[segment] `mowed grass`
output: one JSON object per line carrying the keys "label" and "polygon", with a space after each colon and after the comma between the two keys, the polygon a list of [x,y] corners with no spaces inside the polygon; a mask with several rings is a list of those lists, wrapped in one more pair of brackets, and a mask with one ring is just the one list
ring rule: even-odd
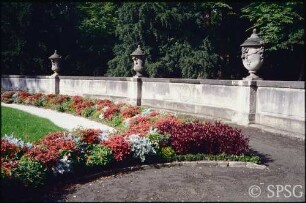
{"label": "mowed grass", "polygon": [[12,108],[6,107],[1,106],[1,137],[6,134],[10,135],[13,134],[15,138],[20,138],[25,141],[30,142],[36,141],[43,137],[50,132],[65,131],[65,130],[55,125],[47,119],[36,116],[23,111],[17,110]]}

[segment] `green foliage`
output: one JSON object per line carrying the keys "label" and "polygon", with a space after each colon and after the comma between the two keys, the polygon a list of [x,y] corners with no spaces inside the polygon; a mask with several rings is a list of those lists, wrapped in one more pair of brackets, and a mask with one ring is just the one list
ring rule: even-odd
{"label": "green foliage", "polygon": [[35,100],[34,105],[35,106],[41,107],[46,105],[46,101],[44,99],[40,98],[40,99]]}
{"label": "green foliage", "polygon": [[[213,9],[212,5],[193,3],[159,3],[126,3],[121,6],[118,11],[119,15],[119,21],[116,32],[121,42],[114,47],[115,58],[109,61],[108,75],[113,76],[132,76],[130,53],[140,44],[147,56],[146,65],[146,72],[151,77],[178,77],[201,78],[210,78],[215,77],[217,70],[218,55],[215,52],[209,38],[213,33],[206,29],[210,26],[205,26],[202,17],[202,9]],[[210,24],[211,27],[218,26],[217,16]],[[227,8],[225,4],[214,4],[216,12],[218,7]],[[198,35],[194,35],[194,33],[202,33]]]}
{"label": "green foliage", "polygon": [[122,123],[122,115],[120,114],[118,115],[116,115],[116,116],[112,118],[112,126],[117,127]]}
{"label": "green foliage", "polygon": [[93,75],[100,75],[105,73],[107,69],[100,68],[106,65],[107,61],[113,58],[112,49],[116,40],[114,37],[115,28],[117,24],[117,11],[118,7],[117,3],[109,2],[83,2],[78,4],[78,8],[80,11],[81,18],[79,28],[81,35],[80,42],[80,46],[88,55],[94,61],[98,61],[104,64],[95,64],[96,67],[92,67],[93,69]]}
{"label": "green foliage", "polygon": [[167,161],[171,161],[175,158],[176,154],[174,150],[173,151],[172,147],[168,146],[166,147],[159,148],[161,149],[158,151],[158,155],[164,160]]}
{"label": "green foliage", "polygon": [[90,117],[95,111],[95,107],[87,107],[83,109],[81,113],[82,116],[86,117]]}
{"label": "green foliage", "polygon": [[291,1],[289,2],[257,2],[251,3],[242,9],[243,17],[248,18],[254,25],[248,29],[256,28],[260,31],[259,34],[269,46],[267,50],[270,51],[276,51],[282,49],[293,49],[294,45],[304,45],[304,17],[305,13],[304,8],[304,2],[295,2]]}
{"label": "green foliage", "polygon": [[217,160],[224,161],[235,161],[252,162],[258,164],[262,163],[261,162],[260,157],[256,155],[251,154],[247,155],[243,154],[239,155],[230,155],[222,153],[223,154],[191,154],[179,155],[175,155],[175,157],[171,160],[184,161],[188,161],[207,160],[212,160],[219,161]]}
{"label": "green foliage", "polygon": [[153,147],[154,147],[154,149],[158,151],[161,148],[159,147],[166,146],[168,143],[168,139],[169,137],[165,135],[161,134],[157,132],[151,132],[151,133],[147,135],[147,136],[151,142]]}
{"label": "green foliage", "polygon": [[100,116],[102,112],[100,111],[96,111],[92,114],[92,118],[97,119],[99,119],[99,115]]}
{"label": "green foliage", "polygon": [[[145,67],[145,75],[150,77],[207,78],[241,79],[247,73],[242,65],[240,55],[241,51],[239,46],[251,32],[245,33],[246,28],[258,28],[259,34],[266,42],[267,57],[265,57],[265,66],[270,68],[262,77],[279,80],[302,80],[304,76],[304,4],[301,0],[287,2],[162,2],[38,2],[1,2],[1,68],[3,74],[51,75],[51,64],[48,58],[56,49],[62,57],[60,75],[81,75],[130,76],[134,75],[133,66],[130,54],[140,45],[146,54]],[[298,67],[288,72],[287,66]]]}
{"label": "green foliage", "polygon": [[111,2],[86,2],[82,4],[77,5],[81,12],[82,11],[84,16],[81,22],[80,27],[81,30],[88,33],[99,33],[102,35],[110,35],[114,34],[115,27],[117,22],[117,16],[115,15],[116,9],[116,4]]}
{"label": "green foliage", "polygon": [[47,173],[47,169],[39,162],[26,157],[27,156],[24,156],[20,159],[18,167],[15,172],[15,174],[16,178],[24,184],[24,185],[36,188],[40,186],[44,185]]}
{"label": "green foliage", "polygon": [[73,112],[73,108],[72,107],[73,101],[71,100],[64,100],[61,104],[63,112]]}
{"label": "green foliage", "polygon": [[[25,73],[26,65],[24,56],[26,56],[25,49],[26,44],[27,40],[25,35],[26,33],[26,29],[29,25],[29,22],[31,13],[32,3],[26,2],[27,3],[11,2],[4,2],[6,3],[1,2],[1,62],[2,72],[6,72],[17,73],[21,74]],[[18,61],[18,63],[15,62]]]}
{"label": "green foliage", "polygon": [[94,145],[89,153],[86,158],[86,165],[89,166],[103,166],[107,165],[112,162],[114,158],[112,153],[110,149],[101,145]]}
{"label": "green foliage", "polygon": [[60,105],[56,105],[55,108],[57,111],[61,112],[65,112],[65,109],[63,105],[59,104]]}

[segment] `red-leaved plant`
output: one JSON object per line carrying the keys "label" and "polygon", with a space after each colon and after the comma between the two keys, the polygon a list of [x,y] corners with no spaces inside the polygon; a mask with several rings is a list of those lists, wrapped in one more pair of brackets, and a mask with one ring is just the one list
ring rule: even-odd
{"label": "red-leaved plant", "polygon": [[128,106],[127,108],[120,110],[120,114],[121,113],[123,118],[126,119],[126,118],[130,118],[140,113],[140,108],[136,106]]}
{"label": "red-leaved plant", "polygon": [[76,148],[76,144],[70,139],[66,139],[66,134],[62,132],[54,132],[56,133],[51,133],[47,134],[47,136],[42,139],[32,148],[26,152],[26,156],[27,156],[35,160],[39,161],[49,168],[51,168],[57,161],[60,158],[61,154],[61,150],[73,150]]}
{"label": "red-leaved plant", "polygon": [[104,115],[104,118],[110,120],[120,112],[119,106],[117,105],[113,105],[111,106],[107,109],[105,111],[103,115]]}
{"label": "red-leaved plant", "polygon": [[117,135],[111,137],[107,140],[102,142],[101,144],[110,148],[114,155],[115,160],[120,161],[121,161],[126,158],[131,154],[131,147],[129,143],[129,142],[126,141],[123,136]]}
{"label": "red-leaved plant", "polygon": [[81,130],[76,133],[80,136],[81,136],[81,141],[86,143],[89,144],[99,144],[100,140],[99,141],[99,136],[101,132],[101,130],[95,129],[88,129],[86,130]]}
{"label": "red-leaved plant", "polygon": [[214,124],[207,122],[208,123],[192,122],[194,123],[177,124],[171,125],[171,122],[164,122],[161,124],[157,125],[157,127],[161,133],[170,133],[170,138],[169,138],[171,145],[177,154],[198,153],[217,154],[221,153],[232,154],[240,154],[248,152],[248,139],[243,136],[240,129],[233,128],[227,125],[216,122]]}

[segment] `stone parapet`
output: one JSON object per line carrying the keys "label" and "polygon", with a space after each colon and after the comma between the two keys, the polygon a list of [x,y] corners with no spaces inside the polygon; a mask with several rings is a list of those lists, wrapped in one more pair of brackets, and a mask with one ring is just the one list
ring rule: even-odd
{"label": "stone parapet", "polygon": [[1,90],[25,90],[31,92],[87,96],[98,98],[106,98],[135,105],[151,107],[192,114],[232,122],[241,125],[248,125],[255,124],[277,129],[296,134],[305,135],[305,82],[295,81],[227,80],[193,79],[161,78],[96,77],[82,76],[61,76],[57,77],[43,76],[7,75],[1,75]]}

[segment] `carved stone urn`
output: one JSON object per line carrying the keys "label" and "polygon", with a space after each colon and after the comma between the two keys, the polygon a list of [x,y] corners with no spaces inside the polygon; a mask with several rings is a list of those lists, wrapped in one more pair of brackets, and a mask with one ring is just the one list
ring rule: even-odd
{"label": "carved stone urn", "polygon": [[62,57],[61,56],[57,54],[57,50],[55,50],[54,54],[49,57],[49,58],[51,61],[52,65],[51,70],[55,72],[50,76],[55,77],[59,75],[58,73],[60,69],[60,64],[59,64]]}
{"label": "carved stone urn", "polygon": [[133,77],[142,77],[142,73],[144,66],[144,57],[145,55],[143,51],[141,49],[139,44],[138,47],[132,54],[131,54],[133,62],[133,69],[136,73],[137,74]]}
{"label": "carved stone urn", "polygon": [[264,42],[261,38],[260,39],[256,33],[256,29],[254,29],[252,34],[244,43],[240,45],[242,48],[242,54],[241,56],[244,67],[248,70],[250,75],[245,78],[242,79],[245,80],[263,80],[255,74],[261,67],[262,66],[264,57],[263,58],[264,48]]}

